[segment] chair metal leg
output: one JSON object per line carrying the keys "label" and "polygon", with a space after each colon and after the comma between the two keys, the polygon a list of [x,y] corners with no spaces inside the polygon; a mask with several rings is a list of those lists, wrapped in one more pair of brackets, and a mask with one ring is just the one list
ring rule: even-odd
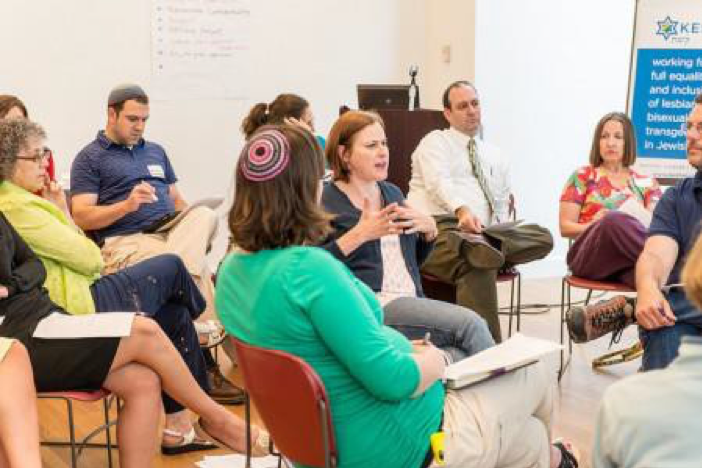
{"label": "chair metal leg", "polygon": [[[117,444],[113,443],[110,432],[110,427],[115,425],[116,421],[109,421],[109,413],[110,399],[115,399],[117,402],[117,409],[119,413],[120,405],[119,400],[114,396],[103,399],[103,408],[105,419],[105,423],[92,431],[80,441],[77,441],[73,403],[71,399],[65,396],[58,395],[56,396],[40,396],[40,398],[52,400],[60,400],[65,402],[68,422],[69,440],[54,440],[40,442],[42,446],[57,447],[68,447],[71,452],[71,467],[76,468],[83,451],[87,448],[100,448],[108,450],[108,467],[113,468],[114,464],[112,458],[112,448],[116,448]],[[89,441],[103,431],[107,431],[105,443],[97,443]]]}
{"label": "chair metal leg", "polygon": [[251,425],[251,418],[250,397],[247,391],[244,392],[245,398],[245,412],[246,434],[246,461],[245,468],[251,468],[252,448]]}
{"label": "chair metal leg", "polygon": [[109,468],[113,468],[112,452],[111,429],[111,425],[109,417],[109,409],[110,407],[109,398],[104,398],[103,401],[104,417],[105,421],[106,443],[107,447],[106,448],[107,451],[108,465]]}
{"label": "chair metal leg", "polygon": [[517,326],[517,332],[520,332],[521,328],[521,272],[516,276],[517,286],[517,301],[516,306]]}
{"label": "chair metal leg", "polygon": [[508,333],[508,337],[510,337],[512,333],[512,327],[514,311],[514,307],[515,285],[515,278],[513,278],[510,283],[510,301],[509,312]]}
{"label": "chair metal leg", "polygon": [[75,428],[73,410],[72,402],[70,399],[66,398],[67,409],[69,426],[69,434],[72,468],[77,468],[77,457],[75,439]]}
{"label": "chair metal leg", "polygon": [[332,462],[330,446],[328,422],[326,416],[326,405],[324,401],[320,399],[318,402],[320,410],[319,412],[321,425],[323,434],[323,441],[325,457],[325,468],[333,468]]}
{"label": "chair metal leg", "polygon": [[[562,283],[561,299],[560,318],[560,344],[564,346],[565,340],[564,327],[566,324],[566,310],[570,309],[571,305],[571,288],[564,277]],[[559,383],[572,358],[572,341],[568,333],[568,354],[566,358],[564,349],[560,351],[560,362],[558,374],[558,381]]]}

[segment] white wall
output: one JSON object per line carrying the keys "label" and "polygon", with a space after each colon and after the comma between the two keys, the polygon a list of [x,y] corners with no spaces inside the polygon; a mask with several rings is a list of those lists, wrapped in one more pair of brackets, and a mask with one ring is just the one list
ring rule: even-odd
{"label": "white wall", "polygon": [[[426,15],[425,20],[426,36],[424,68],[420,73],[422,79],[420,83],[421,89],[422,108],[442,109],[441,97],[447,85],[452,82],[461,79],[473,80],[475,68],[475,0],[426,0]],[[448,61],[445,55],[448,48]]]}
{"label": "white wall", "polygon": [[[248,83],[251,100],[180,100],[153,102],[146,137],[167,147],[181,181],[180,186],[189,199],[223,194],[242,141],[238,128],[243,117],[254,102],[272,100],[278,92],[295,92],[309,99],[317,116],[317,128],[324,135],[336,117],[339,104],[356,105],[356,83],[406,83],[409,64],[416,63],[423,67],[425,35],[424,4],[423,0],[308,0],[295,2],[287,0],[253,0],[252,82]],[[32,118],[45,126],[58,159],[59,173],[68,172],[73,156],[104,126],[106,96],[111,87],[125,81],[138,82],[150,90],[150,2],[142,0],[99,1],[89,0],[1,0],[0,12],[4,24],[0,30],[0,93],[17,94],[28,105]]]}
{"label": "white wall", "polygon": [[513,182],[517,199],[518,217],[547,226],[554,234],[557,246],[549,257],[524,269],[529,275],[554,276],[564,273],[567,244],[558,234],[558,198],[567,177],[579,166],[587,164],[592,135],[596,123],[602,115],[613,110],[625,111],[635,0],[590,0],[586,2],[566,2],[559,0],[536,0],[520,2],[511,0],[479,0],[476,7],[476,44],[475,57],[476,83],[482,100],[485,137],[498,145],[511,160],[513,171]]}

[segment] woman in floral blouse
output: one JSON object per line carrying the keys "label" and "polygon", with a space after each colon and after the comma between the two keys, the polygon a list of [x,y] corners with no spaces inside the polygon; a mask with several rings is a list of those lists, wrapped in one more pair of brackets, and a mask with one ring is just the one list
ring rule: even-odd
{"label": "woman in floral blouse", "polygon": [[[561,235],[574,240],[567,256],[568,267],[574,275],[593,280],[619,282],[635,289],[635,267],[637,259],[643,248],[647,229],[641,220],[646,218],[646,212],[652,212],[662,193],[656,180],[632,170],[636,157],[636,143],[632,123],[624,113],[614,112],[606,115],[599,121],[594,134],[588,165],[578,169],[570,176],[561,195],[559,220]],[[582,323],[582,333],[570,333],[576,341],[586,341],[594,337]],[[624,297],[620,296],[604,304],[622,309],[628,304]],[[596,313],[599,309],[581,309],[577,311]]]}

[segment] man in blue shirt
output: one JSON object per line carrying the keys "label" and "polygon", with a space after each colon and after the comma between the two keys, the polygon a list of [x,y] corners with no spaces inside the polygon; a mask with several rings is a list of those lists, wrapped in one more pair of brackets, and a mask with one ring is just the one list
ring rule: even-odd
{"label": "man in blue shirt", "polygon": [[644,370],[664,368],[677,356],[682,335],[702,335],[702,312],[690,302],[679,285],[682,265],[700,233],[700,223],[702,217],[702,98],[701,93],[695,100],[695,104],[685,124],[687,135],[687,160],[697,171],[694,177],[684,179],[674,187],[667,190],[655,209],[644,250],[638,260],[636,269],[637,301],[635,313],[644,350],[643,365]]}
{"label": "man in blue shirt", "polygon": [[[642,259],[642,269],[648,268],[652,275],[643,270],[642,285],[650,288],[648,297],[644,297],[638,312],[641,325],[649,329],[648,346],[655,362],[647,364],[663,364],[662,358],[669,359],[668,351],[674,351],[679,355],[664,369],[658,369],[628,377],[610,386],[604,394],[597,418],[592,464],[594,468],[662,467],[698,467],[702,458],[702,445],[699,440],[702,424],[698,409],[702,403],[702,336],[698,336],[700,328],[693,329],[682,315],[689,311],[699,317],[699,309],[702,304],[702,238],[698,237],[693,248],[690,238],[694,236],[699,217],[699,210],[696,219],[689,220],[693,235],[681,240],[688,248],[682,275],[688,299],[696,304],[697,309],[680,310],[676,299],[669,295],[667,299],[660,294],[658,285],[651,281],[662,277],[657,269],[671,264],[674,258],[669,250],[674,245],[666,245],[665,241],[651,241],[652,246],[657,242],[662,242],[662,251],[649,250],[648,255],[659,255],[659,260]],[[702,152],[702,94],[687,123],[688,158],[698,169],[696,177],[686,181],[692,181],[692,190],[684,190],[685,182],[675,189],[679,201],[676,207],[685,210],[691,200],[684,200],[686,193],[696,196],[698,211],[700,204],[700,163]],[[663,218],[650,238],[677,236],[675,230],[666,231]],[[683,330],[674,333],[676,327],[688,327],[690,334]],[[680,341],[679,347],[671,345]],[[670,339],[668,345],[662,339]],[[679,263],[675,268],[679,274]]]}
{"label": "man in blue shirt", "polygon": [[[210,271],[206,259],[207,250],[216,231],[217,219],[213,210],[204,206],[189,207],[176,186],[177,178],[165,150],[158,144],[144,140],[143,135],[149,115],[149,102],[147,94],[138,85],[124,84],[113,89],[108,98],[107,124],[105,130],[99,132],[94,140],[78,153],[71,167],[71,207],[74,220],[79,227],[90,232],[102,247],[106,273],[111,273],[160,254],[171,253],[179,255],[207,301],[209,311],[213,311],[213,288]],[[209,369],[211,396],[224,403],[241,401],[241,392],[224,379],[209,353],[204,353]]]}

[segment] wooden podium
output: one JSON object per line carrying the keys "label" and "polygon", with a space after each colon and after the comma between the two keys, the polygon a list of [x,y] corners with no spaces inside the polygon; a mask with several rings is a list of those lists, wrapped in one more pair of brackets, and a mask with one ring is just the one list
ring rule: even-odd
{"label": "wooden podium", "polygon": [[403,110],[377,110],[378,114],[383,118],[390,152],[390,159],[388,173],[388,181],[396,185],[407,195],[411,176],[411,156],[421,139],[432,130],[449,128],[442,111],[417,109],[413,111]]}

